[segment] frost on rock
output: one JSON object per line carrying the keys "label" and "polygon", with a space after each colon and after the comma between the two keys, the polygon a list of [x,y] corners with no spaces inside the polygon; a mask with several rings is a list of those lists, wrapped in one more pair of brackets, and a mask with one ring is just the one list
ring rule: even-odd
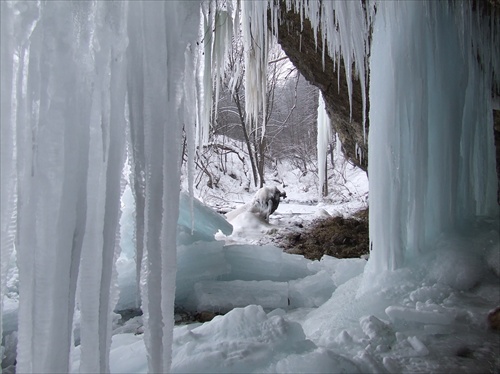
{"label": "frost on rock", "polygon": [[229,222],[234,223],[234,220],[238,218],[242,213],[252,213],[259,220],[261,220],[264,224],[269,222],[269,216],[276,211],[282,198],[285,199],[287,195],[285,191],[280,191],[276,186],[270,187],[265,186],[259,189],[255,194],[252,200],[248,203],[226,214],[226,216]]}

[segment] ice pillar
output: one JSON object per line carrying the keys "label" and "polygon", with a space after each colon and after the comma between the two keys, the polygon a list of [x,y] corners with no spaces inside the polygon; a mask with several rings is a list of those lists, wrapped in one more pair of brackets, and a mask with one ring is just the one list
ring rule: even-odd
{"label": "ice pillar", "polygon": [[17,170],[17,236],[16,243],[19,271],[19,314],[17,372],[68,372],[74,306],[79,263],[86,223],[87,178],[90,134],[88,120],[90,89],[88,64],[88,48],[78,48],[80,42],[85,43],[84,33],[75,20],[86,11],[84,6],[70,2],[60,3],[52,2],[43,3],[14,3],[13,23],[18,27],[13,33],[14,45],[15,86],[12,91],[16,136],[13,142],[16,152]]}
{"label": "ice pillar", "polygon": [[331,134],[331,125],[330,120],[326,111],[325,105],[322,93],[319,93],[317,123],[317,148],[318,170],[318,190],[319,200],[322,200],[325,195],[325,183],[327,183],[326,179],[327,155]]}
{"label": "ice pillar", "polygon": [[[92,56],[90,83],[87,112],[90,133],[89,140],[90,147],[86,185],[87,189],[87,222],[81,258],[79,281],[79,295],[81,350],[80,372],[101,373],[109,372],[109,351],[111,343],[111,316],[117,301],[116,272],[115,263],[120,251],[117,238],[119,230],[118,224],[120,215],[121,179],[124,161],[126,120],[124,113],[126,93],[125,75],[126,67],[125,52],[127,47],[126,28],[126,20],[127,2],[100,2],[94,3],[84,2],[80,4],[83,11],[79,24],[87,26],[81,32],[89,38]],[[86,45],[79,45],[83,50]]]}
{"label": "ice pillar", "polygon": [[[7,2],[1,2],[0,7],[0,38],[0,65],[2,69],[1,89],[0,126],[0,226],[0,337],[2,337],[3,298],[5,293],[9,261],[14,248],[15,232],[16,198],[17,200],[16,185],[17,178],[15,167],[15,121],[13,117],[15,110],[13,106],[13,92],[15,71],[14,60],[14,29],[13,14],[14,10]],[[0,348],[0,356],[3,352]]]}
{"label": "ice pillar", "polygon": [[178,215],[182,127],[195,125],[183,121],[184,107],[190,107],[194,112],[196,103],[186,102],[183,96],[194,97],[195,86],[184,86],[185,57],[194,58],[189,45],[194,45],[198,35],[200,2],[131,2],[128,15],[128,37],[130,42],[128,56],[128,94],[133,155],[133,171],[136,182],[137,225],[143,230],[136,239],[144,250],[142,261],[141,292],[145,324],[145,342],[148,352],[149,371],[154,373],[168,371],[170,367],[176,269],[176,231]]}
{"label": "ice pillar", "polygon": [[494,69],[493,58],[489,48],[495,44],[493,31],[486,29],[496,22],[484,23],[469,8],[469,3],[417,2],[378,2],[374,28],[370,67],[370,128],[369,141],[370,163],[370,237],[372,249],[368,270],[375,273],[400,267],[431,248],[433,240],[444,231],[460,230],[478,215],[491,215],[499,212],[495,200],[495,187],[496,183],[491,102],[490,94]]}

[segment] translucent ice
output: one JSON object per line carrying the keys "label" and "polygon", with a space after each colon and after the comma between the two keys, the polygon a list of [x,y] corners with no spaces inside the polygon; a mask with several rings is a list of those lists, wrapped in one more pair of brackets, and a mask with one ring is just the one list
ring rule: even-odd
{"label": "translucent ice", "polygon": [[434,242],[442,232],[463,231],[480,215],[498,217],[498,206],[495,195],[497,180],[495,169],[491,100],[491,88],[499,83],[498,64],[499,48],[498,32],[498,21],[484,22],[464,3],[451,5],[443,2],[402,2],[377,2],[370,59],[370,131],[369,135],[370,215],[370,237],[373,247],[367,270],[375,276],[383,270],[396,269],[412,261],[418,261],[422,254],[434,248]]}
{"label": "translucent ice", "polygon": [[[189,195],[185,193],[181,193],[180,198],[180,202],[178,224],[178,230],[179,234],[178,243],[184,245],[192,243],[199,240],[208,241],[214,241],[214,236],[219,230],[224,234],[229,236],[232,232],[232,226],[228,223],[224,217],[205,205],[197,199],[193,198],[193,211],[191,211],[190,204],[190,199]],[[190,216],[194,213],[194,217]]]}
{"label": "translucent ice", "polygon": [[284,253],[281,248],[270,246],[231,245],[224,247],[226,260],[229,264],[232,272],[222,278],[225,280],[231,280],[235,279],[248,280],[265,280],[286,281],[304,277],[313,273],[306,267],[309,261],[299,256],[291,255]]}
{"label": "translucent ice", "polygon": [[433,311],[431,312],[427,311],[423,311],[411,308],[398,306],[388,306],[385,311],[388,316],[394,321],[399,320],[410,322],[415,322],[425,324],[434,324],[445,325],[452,324],[456,316],[453,312],[446,313]]}
{"label": "translucent ice", "polygon": [[235,280],[233,281],[222,281],[202,282],[195,284],[195,294],[197,310],[202,311],[206,310],[211,311],[215,311],[224,313],[238,307],[244,307],[248,305],[259,305],[266,309],[270,310],[278,308],[287,309],[289,303],[288,282],[260,281],[247,281]]}

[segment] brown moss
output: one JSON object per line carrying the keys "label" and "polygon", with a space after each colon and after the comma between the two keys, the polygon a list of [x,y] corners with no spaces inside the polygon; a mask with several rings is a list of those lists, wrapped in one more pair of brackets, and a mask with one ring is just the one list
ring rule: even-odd
{"label": "brown moss", "polygon": [[281,244],[288,253],[300,254],[309,259],[316,260],[320,259],[324,254],[338,258],[358,258],[363,255],[368,254],[369,250],[368,221],[368,210],[363,210],[354,215],[353,218],[333,217],[313,221],[311,226],[298,233],[291,233],[287,235]]}

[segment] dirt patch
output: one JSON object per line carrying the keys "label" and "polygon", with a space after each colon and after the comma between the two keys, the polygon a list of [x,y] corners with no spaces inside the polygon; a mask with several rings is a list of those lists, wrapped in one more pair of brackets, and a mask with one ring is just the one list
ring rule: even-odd
{"label": "dirt patch", "polygon": [[368,212],[368,208],[356,213],[352,218],[334,217],[313,221],[311,226],[300,231],[287,234],[279,245],[288,253],[299,254],[311,260],[319,260],[324,254],[338,258],[358,258],[369,253]]}

